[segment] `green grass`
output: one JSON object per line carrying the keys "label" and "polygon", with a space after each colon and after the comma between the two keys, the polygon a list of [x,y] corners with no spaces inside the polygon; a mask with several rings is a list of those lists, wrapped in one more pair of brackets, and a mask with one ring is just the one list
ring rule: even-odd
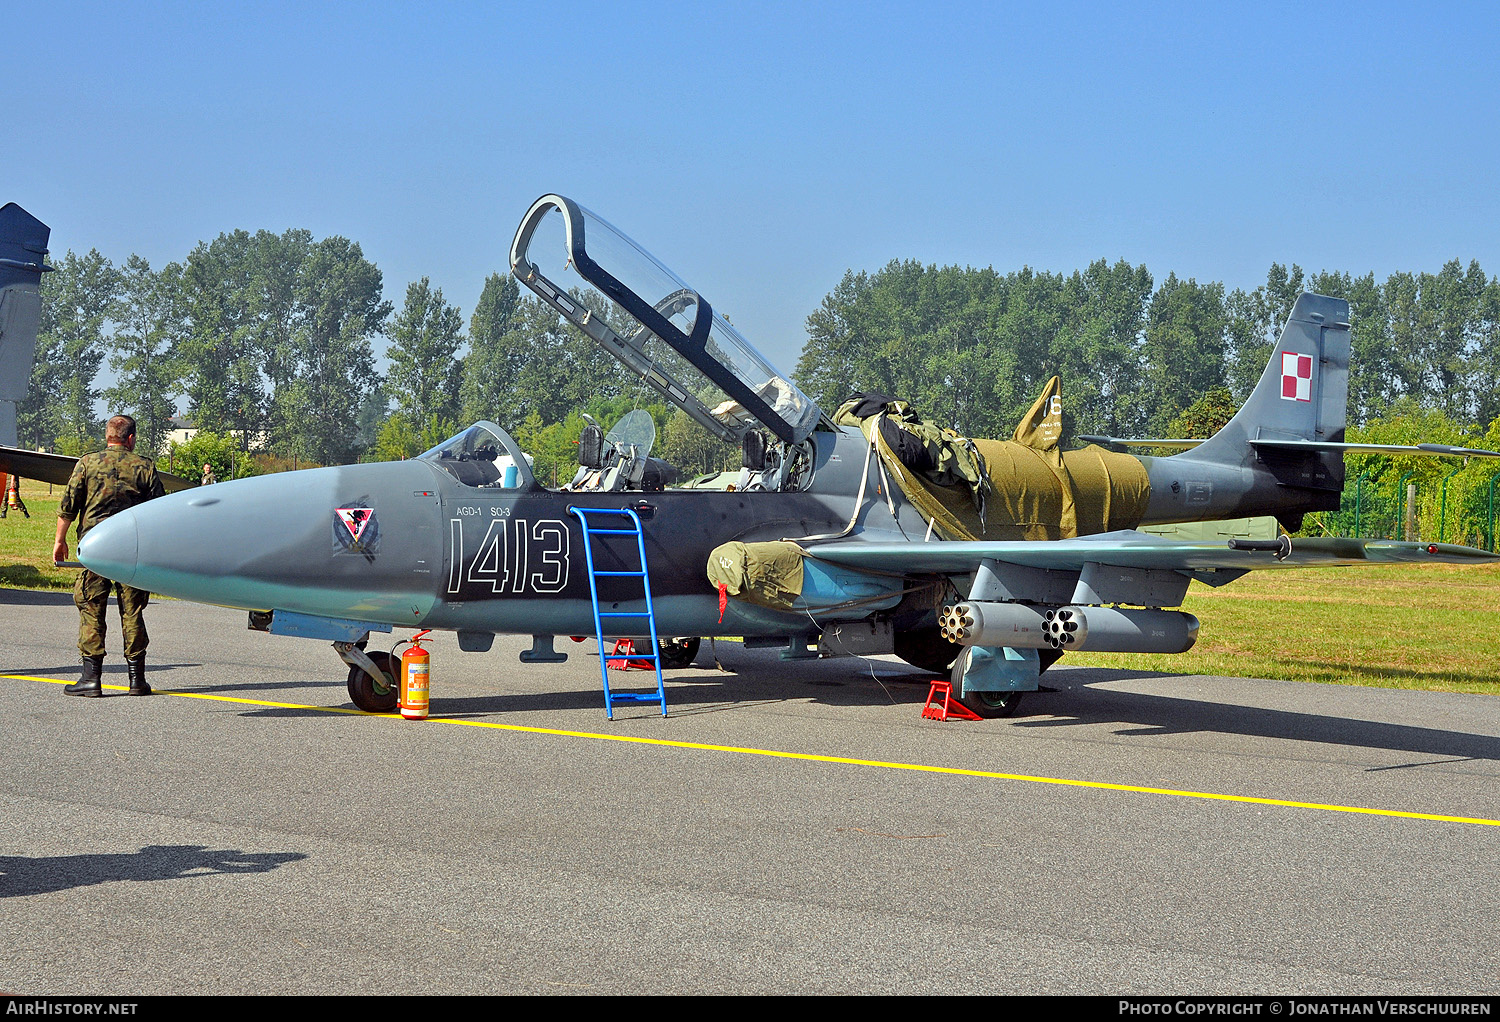
{"label": "green grass", "polygon": [[1237,676],[1500,695],[1500,566],[1380,566],[1255,572],[1217,590],[1194,582],[1182,609],[1199,616],[1202,626],[1196,647],[1181,655],[1068,654],[1065,664],[1192,674]]}
{"label": "green grass", "polygon": [[[1183,608],[1199,617],[1203,625],[1197,645],[1184,655],[1068,654],[1066,664],[1185,674],[1207,674],[1417,689],[1500,694],[1500,566],[1383,566],[1254,572],[1218,590],[1194,582]],[[59,493],[46,497],[44,484],[31,484],[25,497],[32,517],[28,520],[13,511],[0,524],[0,587],[70,590],[77,570],[52,568],[51,552]],[[76,543],[70,534],[70,554],[76,557]]]}
{"label": "green grass", "polygon": [[[0,521],[0,587],[52,590],[71,590],[78,569],[60,569],[52,566],[52,552],[61,487],[53,487],[51,496],[47,495],[47,484],[22,481],[22,497],[31,516],[28,520],[19,511],[10,510],[7,517]],[[68,542],[70,558],[76,558],[76,537],[70,529]]]}

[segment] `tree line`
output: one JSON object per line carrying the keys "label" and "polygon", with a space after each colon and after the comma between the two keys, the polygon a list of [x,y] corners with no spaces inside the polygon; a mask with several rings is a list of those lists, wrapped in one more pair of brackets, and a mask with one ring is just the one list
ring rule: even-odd
{"label": "tree line", "polygon": [[[468,421],[491,418],[523,436],[541,451],[539,473],[550,479],[564,462],[575,465],[572,447],[588,411],[607,425],[632,406],[649,406],[666,448],[698,467],[725,459],[722,451],[707,459],[670,408],[647,401],[641,387],[608,356],[537,300],[525,298],[509,273],[491,273],[469,318],[425,277],[408,285],[400,310],[382,298],[383,275],[354,242],[338,237],[315,239],[306,229],[278,233],[236,231],[197,245],[184,260],[155,269],[135,254],[118,266],[96,251],[65,254],[42,280],[43,311],[29,396],[17,409],[20,443],[76,455],[102,447],[103,423],[97,403],[137,417],[140,451],[165,459],[169,421],[180,410],[200,431],[200,440],[177,461],[189,465],[203,455],[222,474],[243,474],[271,467],[410,457],[446,438]],[[389,370],[382,376],[376,369],[376,340],[383,340]],[[107,388],[99,383],[106,359],[116,378]]]}
{"label": "tree line", "polygon": [[798,382],[821,404],[830,408],[852,389],[873,389],[908,399],[932,420],[974,436],[1007,436],[1049,376],[1062,375],[1066,431],[1131,437],[1166,436],[1173,421],[1199,397],[1222,388],[1238,403],[1255,387],[1296,297],[1305,290],[1347,299],[1351,306],[1353,348],[1348,419],[1357,426],[1387,415],[1404,402],[1440,412],[1458,425],[1483,429],[1500,413],[1500,278],[1488,278],[1477,262],[1450,261],[1437,273],[1393,273],[1383,282],[1342,272],[1305,273],[1299,266],[1271,265],[1265,283],[1249,291],[1168,275],[1158,286],[1145,266],[1099,261],[1071,274],[935,266],[894,260],[875,274],[849,271],[807,321],[808,338],[797,367]]}

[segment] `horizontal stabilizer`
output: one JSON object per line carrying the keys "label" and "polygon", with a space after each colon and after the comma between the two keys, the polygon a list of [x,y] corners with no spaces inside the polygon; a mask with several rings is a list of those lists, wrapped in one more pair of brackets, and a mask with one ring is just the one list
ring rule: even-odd
{"label": "horizontal stabilizer", "polygon": [[[1247,442],[1254,448],[1311,452],[1334,452],[1348,454],[1363,454],[1372,453],[1398,455],[1500,458],[1500,452],[1481,449],[1438,444],[1399,445],[1359,443],[1340,443],[1295,439],[1252,439]],[[1169,449],[1190,449],[1205,442],[1201,439],[1127,439],[1098,435],[1079,435],[1081,441],[1111,448],[1136,447],[1153,447]]]}
{"label": "horizontal stabilizer", "polygon": [[1471,448],[1437,444],[1397,445],[1353,443],[1338,443],[1298,440],[1253,439],[1249,441],[1252,447],[1292,451],[1327,451],[1351,454],[1377,453],[1384,454],[1495,458],[1500,458],[1500,452]]}

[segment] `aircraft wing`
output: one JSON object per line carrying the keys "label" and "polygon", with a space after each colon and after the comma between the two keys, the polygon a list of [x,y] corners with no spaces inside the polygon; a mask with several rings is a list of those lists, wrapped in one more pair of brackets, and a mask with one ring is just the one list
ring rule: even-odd
{"label": "aircraft wing", "polygon": [[1056,541],[949,541],[886,543],[845,541],[807,547],[808,556],[851,568],[908,574],[966,574],[975,571],[982,560],[991,559],[1031,568],[1080,572],[1089,563],[1149,570],[1167,570],[1189,574],[1205,571],[1241,572],[1262,569],[1410,562],[1423,563],[1484,563],[1500,561],[1500,555],[1460,545],[1372,539],[1322,538],[1183,542],[1131,530]]}
{"label": "aircraft wing", "polygon": [[[66,485],[78,459],[68,456],[28,451],[23,449],[0,446],[0,472],[59,485]],[[165,472],[157,472],[167,493],[175,492],[199,485],[196,481]]]}

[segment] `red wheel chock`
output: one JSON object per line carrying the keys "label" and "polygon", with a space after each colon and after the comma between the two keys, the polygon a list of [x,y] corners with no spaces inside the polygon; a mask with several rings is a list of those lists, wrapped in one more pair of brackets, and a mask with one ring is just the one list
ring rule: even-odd
{"label": "red wheel chock", "polygon": [[612,652],[606,660],[606,667],[610,670],[622,671],[635,670],[654,670],[654,656],[647,654],[636,654],[632,638],[616,639]]}
{"label": "red wheel chock", "polygon": [[[950,681],[936,679],[932,682],[922,714],[924,718],[946,721],[950,719],[979,720],[983,718],[952,698]],[[933,699],[938,696],[942,696],[938,705],[933,705]]]}

